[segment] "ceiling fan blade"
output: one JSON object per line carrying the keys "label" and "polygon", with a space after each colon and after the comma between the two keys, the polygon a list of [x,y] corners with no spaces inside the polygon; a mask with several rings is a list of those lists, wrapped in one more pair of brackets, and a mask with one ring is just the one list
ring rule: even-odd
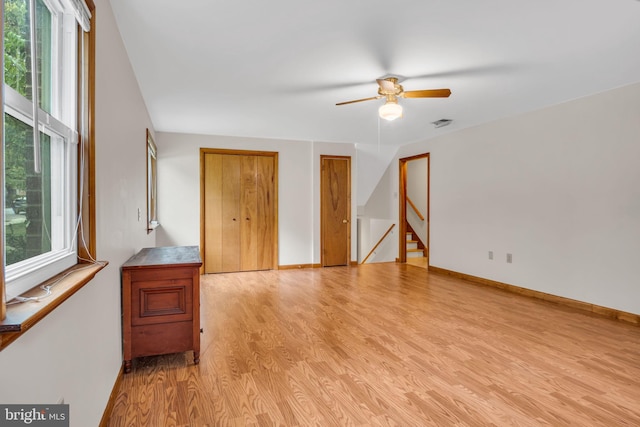
{"label": "ceiling fan blade", "polygon": [[386,79],[378,79],[376,80],[383,92],[394,92],[395,90],[395,86],[393,82]]}
{"label": "ceiling fan blade", "polygon": [[407,98],[444,98],[449,97],[451,93],[450,89],[429,89],[427,90],[422,90],[406,91],[400,96]]}
{"label": "ceiling fan blade", "polygon": [[349,104],[360,102],[371,100],[379,99],[383,97],[381,96],[374,96],[376,97],[372,97],[361,99],[349,101],[339,103],[335,104],[338,105],[336,106]]}

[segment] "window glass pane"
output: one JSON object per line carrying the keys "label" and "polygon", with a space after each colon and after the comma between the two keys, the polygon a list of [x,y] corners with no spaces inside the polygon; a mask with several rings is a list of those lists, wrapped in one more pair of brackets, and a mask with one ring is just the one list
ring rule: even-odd
{"label": "window glass pane", "polygon": [[34,166],[33,130],[31,126],[5,113],[5,239],[6,265],[10,265],[18,262],[51,251],[51,149],[50,136],[40,133],[41,157],[41,173],[35,173]]}
{"label": "window glass pane", "polygon": [[5,83],[13,88],[21,94],[31,100],[31,83],[30,50],[29,19],[28,2],[25,0],[4,0],[4,61]]}
{"label": "window glass pane", "polygon": [[52,16],[50,11],[42,1],[38,0],[36,4],[37,34],[37,55],[38,85],[39,91],[38,93],[40,108],[51,114],[52,88]]}
{"label": "window glass pane", "polygon": [[[4,0],[5,13],[4,18],[4,37],[5,49],[4,53],[5,83],[13,88],[28,99],[32,100],[30,37],[30,26],[29,2],[25,0]],[[37,41],[38,57],[36,62],[39,88],[38,92],[40,108],[51,113],[53,72],[52,67],[52,13],[41,0],[37,0],[36,5],[37,28],[36,37]]]}

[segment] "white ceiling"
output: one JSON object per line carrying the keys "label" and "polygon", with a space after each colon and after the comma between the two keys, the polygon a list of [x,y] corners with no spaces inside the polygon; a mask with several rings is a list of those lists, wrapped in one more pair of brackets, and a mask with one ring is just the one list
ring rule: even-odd
{"label": "white ceiling", "polygon": [[[110,0],[127,50],[156,131],[193,133],[336,142],[401,145],[640,81],[640,0],[403,0],[389,1],[369,0]],[[336,102],[375,96],[378,87],[374,79],[389,75],[400,76],[405,90],[449,87],[453,94],[447,99],[400,99],[405,111],[404,117],[393,122],[378,122],[377,111],[383,99],[335,107]],[[430,123],[443,118],[454,120],[450,126],[437,129]]]}

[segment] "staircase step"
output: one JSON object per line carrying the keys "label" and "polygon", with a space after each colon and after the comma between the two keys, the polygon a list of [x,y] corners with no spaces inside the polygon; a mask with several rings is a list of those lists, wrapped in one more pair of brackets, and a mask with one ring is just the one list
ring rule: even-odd
{"label": "staircase step", "polygon": [[407,242],[406,246],[407,250],[418,249],[418,242],[416,241],[407,241]]}
{"label": "staircase step", "polygon": [[424,255],[424,251],[421,249],[407,249],[406,254],[407,257],[412,257],[410,258],[417,257],[423,257]]}

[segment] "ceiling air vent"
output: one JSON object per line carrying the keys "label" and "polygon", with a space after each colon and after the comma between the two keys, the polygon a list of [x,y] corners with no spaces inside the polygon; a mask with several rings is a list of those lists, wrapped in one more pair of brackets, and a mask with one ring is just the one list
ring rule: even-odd
{"label": "ceiling air vent", "polygon": [[434,128],[440,128],[448,125],[453,121],[450,119],[441,119],[431,123],[436,127]]}

